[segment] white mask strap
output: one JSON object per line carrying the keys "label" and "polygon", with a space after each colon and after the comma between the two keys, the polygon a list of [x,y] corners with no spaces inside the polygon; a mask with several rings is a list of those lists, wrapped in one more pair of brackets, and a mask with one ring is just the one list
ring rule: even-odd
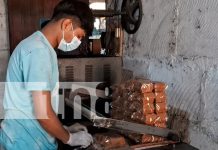
{"label": "white mask strap", "polygon": [[62,37],[64,40],[65,35],[64,30],[62,32]]}
{"label": "white mask strap", "polygon": [[73,37],[75,36],[74,33],[74,28],[72,23],[71,22],[72,25]]}

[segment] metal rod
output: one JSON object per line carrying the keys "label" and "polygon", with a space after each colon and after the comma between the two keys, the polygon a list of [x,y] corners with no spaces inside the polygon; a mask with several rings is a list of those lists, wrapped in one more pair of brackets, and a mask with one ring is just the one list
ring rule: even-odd
{"label": "metal rod", "polygon": [[172,138],[168,136],[175,136],[175,139],[171,139],[177,141],[180,141],[178,133],[173,130],[165,128],[160,128],[136,123],[119,120],[108,118],[102,117],[97,115],[95,111],[91,110],[88,109],[83,106],[80,105],[75,102],[73,105],[68,99],[67,101],[68,105],[74,108],[74,109],[81,110],[83,115],[88,119],[94,123],[94,126],[99,127],[117,130],[123,130],[128,131],[134,133],[145,134],[149,134],[163,137],[170,138]]}
{"label": "metal rod", "polygon": [[120,12],[112,10],[92,10],[94,16],[97,17],[111,17],[120,15],[124,15],[127,13],[125,12]]}

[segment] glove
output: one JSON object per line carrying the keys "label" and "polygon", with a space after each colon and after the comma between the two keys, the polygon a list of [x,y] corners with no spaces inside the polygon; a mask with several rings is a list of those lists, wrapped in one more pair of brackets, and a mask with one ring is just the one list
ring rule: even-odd
{"label": "glove", "polygon": [[81,148],[86,148],[91,144],[93,143],[93,139],[91,135],[88,133],[84,131],[79,131],[81,132],[71,133],[70,132],[70,137],[67,143],[68,145],[73,146],[81,146]]}
{"label": "glove", "polygon": [[65,126],[63,127],[71,133],[79,132],[80,131],[84,131],[88,133],[88,131],[86,127],[85,126],[78,123],[76,123],[72,125],[67,127],[68,126]]}

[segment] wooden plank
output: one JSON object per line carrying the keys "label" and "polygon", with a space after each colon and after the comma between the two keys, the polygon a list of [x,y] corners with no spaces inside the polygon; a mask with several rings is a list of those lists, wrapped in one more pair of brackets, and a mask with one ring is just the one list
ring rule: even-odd
{"label": "wooden plank", "polygon": [[48,1],[44,0],[43,2],[44,4],[44,8],[43,6],[44,10],[44,17],[50,19],[52,17],[53,11],[55,7],[61,0],[50,0]]}
{"label": "wooden plank", "polygon": [[22,7],[21,6],[21,5],[20,1],[12,0],[8,0],[8,14],[9,20],[8,18],[9,22],[9,31],[10,47],[10,51],[12,52],[16,46],[20,41],[22,38],[22,33],[20,32],[23,24],[22,23],[22,16],[16,8]]}
{"label": "wooden plank", "polygon": [[89,4],[89,0],[78,0],[83,2],[85,2],[83,3]]}
{"label": "wooden plank", "polygon": [[7,4],[8,6],[8,12],[9,28],[10,48],[10,53],[12,53],[15,48],[19,43],[22,40],[30,35],[35,31],[40,29],[40,19],[45,18],[51,18],[53,11],[54,8],[60,0],[18,0],[8,0]]}

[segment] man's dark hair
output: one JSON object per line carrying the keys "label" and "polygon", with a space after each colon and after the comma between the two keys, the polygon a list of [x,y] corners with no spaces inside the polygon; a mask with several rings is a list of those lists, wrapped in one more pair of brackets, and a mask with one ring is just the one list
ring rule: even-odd
{"label": "man's dark hair", "polygon": [[93,18],[93,14],[91,10],[87,4],[83,2],[75,0],[62,0],[55,8],[53,13],[52,20],[57,21],[63,18],[69,18],[73,19],[75,23],[85,30],[86,34],[90,35],[93,29],[93,23],[94,19]]}

